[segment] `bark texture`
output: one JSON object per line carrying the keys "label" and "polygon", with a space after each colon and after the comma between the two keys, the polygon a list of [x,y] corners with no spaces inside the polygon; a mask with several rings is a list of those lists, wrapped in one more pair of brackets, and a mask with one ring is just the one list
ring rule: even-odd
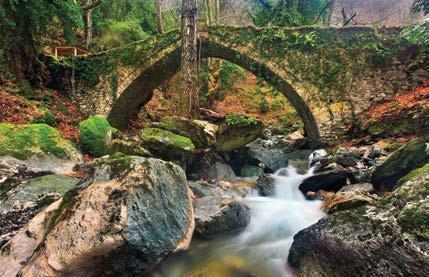
{"label": "bark texture", "polygon": [[197,7],[196,0],[183,0],[182,5],[182,16],[181,39],[181,77],[182,77],[179,108],[179,115],[189,118],[198,114],[199,103],[198,90],[198,82],[197,78],[198,74],[198,59],[197,36]]}

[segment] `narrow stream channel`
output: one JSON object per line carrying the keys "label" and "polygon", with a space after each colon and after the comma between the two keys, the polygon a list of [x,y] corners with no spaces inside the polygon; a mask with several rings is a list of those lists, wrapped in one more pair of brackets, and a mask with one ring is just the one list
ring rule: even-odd
{"label": "narrow stream channel", "polygon": [[191,276],[220,276],[224,277],[233,276],[293,276],[286,263],[290,247],[293,241],[293,235],[317,221],[325,215],[320,209],[320,201],[308,201],[299,190],[298,187],[305,178],[313,175],[312,169],[305,174],[299,174],[293,166],[278,170],[274,175],[276,179],[275,197],[263,197],[250,194],[244,199],[251,210],[251,222],[240,234],[230,237],[219,238],[211,241],[193,241],[189,250],[174,257],[169,258],[161,264],[162,276],[168,277]]}

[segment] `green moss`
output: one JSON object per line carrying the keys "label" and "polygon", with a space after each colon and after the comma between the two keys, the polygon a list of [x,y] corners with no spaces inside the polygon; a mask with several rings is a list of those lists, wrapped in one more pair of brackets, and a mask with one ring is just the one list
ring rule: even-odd
{"label": "green moss", "polygon": [[56,117],[52,112],[48,111],[42,115],[38,117],[36,117],[33,121],[33,123],[43,123],[52,126],[56,125],[57,121],[57,119]]}
{"label": "green moss", "polygon": [[245,126],[254,126],[261,125],[261,121],[255,118],[252,118],[245,115],[240,115],[230,114],[226,116],[225,123],[229,126],[238,126],[236,125]]}
{"label": "green moss", "polygon": [[53,192],[63,195],[69,190],[76,186],[79,180],[71,177],[55,175],[48,175],[32,179],[25,184],[19,185],[23,187],[19,189],[15,194],[8,198],[8,200],[17,201],[33,201],[37,199],[41,195]]}
{"label": "green moss", "polygon": [[411,208],[405,210],[402,214],[398,221],[402,228],[407,232],[413,234],[422,239],[427,240],[429,239],[429,207],[421,204],[417,204]]}
{"label": "green moss", "polygon": [[69,158],[76,154],[76,150],[72,143],[62,138],[57,130],[45,124],[16,125],[10,124],[0,124],[0,156],[6,156],[8,155],[23,160],[38,154],[52,154],[60,158]]}
{"label": "green moss", "polygon": [[108,154],[110,150],[111,136],[112,132],[117,131],[113,128],[112,128],[106,118],[102,116],[93,116],[79,123],[79,137],[82,147],[83,151],[92,155],[96,157],[100,157]]}
{"label": "green moss", "polygon": [[420,167],[429,162],[429,156],[426,152],[426,144],[423,140],[419,139],[415,139],[401,147],[389,156],[381,165],[377,166],[372,176],[372,182],[375,184],[383,184],[390,188],[394,186],[399,179],[406,175],[413,170]]}
{"label": "green moss", "polygon": [[185,118],[179,117],[165,117],[154,127],[158,127],[161,129],[169,131],[176,134],[190,139],[194,145],[198,148],[204,148],[208,146],[208,140],[204,128],[195,123],[191,120]]}
{"label": "green moss", "polygon": [[175,134],[169,131],[156,128],[145,128],[141,131],[140,136],[145,146],[147,146],[150,150],[155,152],[164,156],[171,157],[180,156],[183,154],[195,151],[195,146],[189,138]]}
{"label": "green moss", "polygon": [[409,181],[414,180],[422,176],[427,175],[429,176],[429,163],[425,165],[424,166],[413,171],[408,174],[400,179],[397,184],[400,185],[401,185]]}
{"label": "green moss", "polygon": [[104,163],[110,166],[111,167],[112,177],[118,176],[118,174],[125,171],[131,167],[132,156],[127,155],[120,152],[116,152],[107,159]]}

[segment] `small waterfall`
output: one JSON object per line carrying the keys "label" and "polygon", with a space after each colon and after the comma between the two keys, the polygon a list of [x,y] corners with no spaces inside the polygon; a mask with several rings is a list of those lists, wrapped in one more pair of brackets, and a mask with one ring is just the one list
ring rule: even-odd
{"label": "small waterfall", "polygon": [[163,276],[173,277],[186,276],[190,272],[198,272],[197,276],[217,276],[221,272],[223,276],[246,276],[247,272],[254,276],[271,276],[276,277],[293,276],[287,266],[287,257],[295,234],[299,231],[318,221],[324,214],[320,209],[320,201],[307,201],[298,188],[303,180],[313,175],[312,168],[305,174],[299,174],[294,167],[290,166],[279,170],[274,175],[276,180],[275,197],[263,197],[250,194],[244,199],[251,209],[251,222],[241,233],[235,236],[206,242],[195,242],[184,256],[169,261],[164,268]]}

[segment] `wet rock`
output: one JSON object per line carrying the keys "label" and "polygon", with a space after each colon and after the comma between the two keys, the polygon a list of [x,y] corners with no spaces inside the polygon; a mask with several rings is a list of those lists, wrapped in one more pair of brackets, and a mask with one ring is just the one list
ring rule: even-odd
{"label": "wet rock", "polygon": [[320,149],[311,153],[308,159],[309,161],[309,165],[311,166],[313,166],[321,160],[329,154],[324,149]]}
{"label": "wet rock", "polygon": [[258,190],[261,196],[273,196],[275,192],[275,178],[270,174],[261,174],[263,175],[259,176],[256,182],[256,187]]}
{"label": "wet rock", "polygon": [[146,147],[153,153],[167,159],[177,159],[186,156],[190,155],[195,150],[195,146],[189,138],[172,133],[172,132],[156,128],[145,128],[140,132],[140,137],[145,147]]}
{"label": "wet rock", "polygon": [[231,115],[226,118],[225,123],[220,126],[219,136],[215,145],[217,151],[230,151],[244,146],[258,138],[261,135],[263,128],[262,122],[256,119],[247,117],[242,115]]}
{"label": "wet rock", "polygon": [[4,196],[0,200],[0,246],[7,242],[17,231],[39,212],[48,205],[62,197],[66,192],[75,187],[79,183],[79,179],[63,176],[51,175],[47,175],[18,183],[16,186],[10,187],[1,186],[1,195]]}
{"label": "wet rock", "polygon": [[255,164],[261,164],[264,169],[269,172],[274,172],[279,169],[288,165],[288,160],[285,155],[285,151],[287,148],[287,142],[281,140],[285,138],[281,136],[272,136],[269,140],[258,139],[251,143],[247,145],[242,149],[243,155],[248,156],[247,160],[253,160]]}
{"label": "wet rock", "polygon": [[240,172],[240,176],[245,177],[257,177],[264,173],[263,169],[261,167],[249,165],[245,165],[245,166],[241,168]]}
{"label": "wet rock", "polygon": [[201,120],[193,120],[194,123],[199,126],[203,128],[207,138],[209,146],[215,144],[217,136],[219,132],[219,126],[215,124],[211,123],[207,121]]}
{"label": "wet rock", "polygon": [[235,179],[236,177],[234,172],[230,166],[224,163],[220,162],[215,162],[209,169],[207,175],[207,179],[212,180],[220,181],[221,180],[226,180],[226,181]]}
{"label": "wet rock", "polygon": [[1,248],[0,263],[2,265],[0,268],[0,276],[16,276],[22,268],[30,259],[39,244],[43,241],[45,233],[49,228],[50,219],[58,209],[61,203],[61,200],[57,200],[33,218],[32,218],[30,222],[22,228],[19,231],[8,243]]}
{"label": "wet rock", "polygon": [[335,192],[341,189],[342,187],[351,183],[353,176],[351,172],[346,170],[338,171],[338,172],[334,170],[330,171],[326,171],[310,177],[304,180],[298,188],[305,194],[309,191],[316,192],[320,190],[331,191]]}
{"label": "wet rock", "polygon": [[429,190],[429,167],[428,165],[409,174],[403,184],[389,196],[369,205],[350,210],[340,211],[326,217],[315,224],[301,231],[295,235],[288,259],[289,263],[295,270],[297,276],[429,276],[428,242],[429,237],[427,217],[429,219]]}
{"label": "wet rock", "polygon": [[396,183],[399,179],[418,167],[420,167],[429,161],[429,145],[420,139],[416,139],[404,145],[394,152],[385,160],[381,164],[377,165],[372,176],[372,181],[376,186],[377,190],[381,188],[391,190],[395,187]]}
{"label": "wet rock", "polygon": [[209,196],[220,196],[220,193],[217,192],[215,188],[215,184],[212,185],[205,181],[188,181],[188,184],[193,193],[195,197],[199,198]]}
{"label": "wet rock", "polygon": [[113,154],[117,152],[120,152],[125,154],[128,155],[140,156],[145,157],[151,157],[152,155],[149,151],[142,146],[139,141],[132,139],[114,139],[112,142],[110,149],[110,153]]}
{"label": "wet rock", "polygon": [[202,238],[210,238],[218,235],[227,234],[232,232],[241,230],[249,224],[250,220],[249,208],[239,201],[229,197],[204,197],[199,199],[194,203],[195,217],[195,233]]}
{"label": "wet rock", "polygon": [[209,146],[210,139],[213,143],[213,137],[209,138],[204,127],[203,128],[202,123],[199,124],[189,119],[181,117],[165,117],[159,122],[151,124],[154,127],[172,132],[173,133],[190,139],[195,146],[195,147],[199,149],[203,149]]}
{"label": "wet rock", "polygon": [[[109,275],[134,276],[143,274],[165,255],[188,248],[194,228],[194,220],[189,188],[183,170],[172,163],[157,159],[137,157],[130,157],[125,163],[109,163],[98,166],[97,170],[110,172],[109,176],[115,176],[115,178],[102,182],[96,180],[68,193],[64,196],[59,208],[49,220],[49,224],[45,231],[46,236],[39,243],[36,235],[36,248],[31,251],[32,258],[18,267],[14,261],[22,261],[23,253],[17,248],[12,248],[0,257],[2,263],[13,264],[15,269],[10,276],[14,276],[19,271],[20,276],[84,276]],[[15,245],[20,239],[12,240],[10,245]],[[104,176],[107,174],[96,174],[96,176]],[[34,224],[33,219],[28,225]]]}
{"label": "wet rock", "polygon": [[374,190],[373,185],[369,183],[363,183],[361,184],[349,185],[344,187],[335,194],[329,196],[324,199],[322,206],[322,210],[327,213],[332,213],[344,210],[347,210],[374,203],[377,198],[376,195],[371,194]]}
{"label": "wet rock", "polygon": [[79,123],[79,139],[81,143],[84,152],[90,154],[95,157],[100,157],[106,155],[110,153],[110,147],[112,139],[112,133],[116,131],[109,123],[105,116],[93,116]]}
{"label": "wet rock", "polygon": [[207,179],[208,172],[213,165],[217,162],[225,162],[215,151],[206,150],[198,153],[195,153],[186,159],[186,171],[188,180],[194,180]]}
{"label": "wet rock", "polygon": [[288,160],[286,155],[289,151],[289,143],[284,136],[278,135],[270,135],[269,137],[265,136],[265,138],[259,138],[243,147],[240,148],[234,151],[228,152],[230,158],[228,162],[233,168],[235,172],[240,173],[242,168],[246,166],[256,166],[263,169],[266,172],[272,173],[279,169],[288,165]]}
{"label": "wet rock", "polygon": [[358,159],[353,155],[347,154],[345,155],[341,155],[337,157],[336,156],[335,162],[340,165],[346,168],[349,167],[353,167],[357,165],[357,163]]}

